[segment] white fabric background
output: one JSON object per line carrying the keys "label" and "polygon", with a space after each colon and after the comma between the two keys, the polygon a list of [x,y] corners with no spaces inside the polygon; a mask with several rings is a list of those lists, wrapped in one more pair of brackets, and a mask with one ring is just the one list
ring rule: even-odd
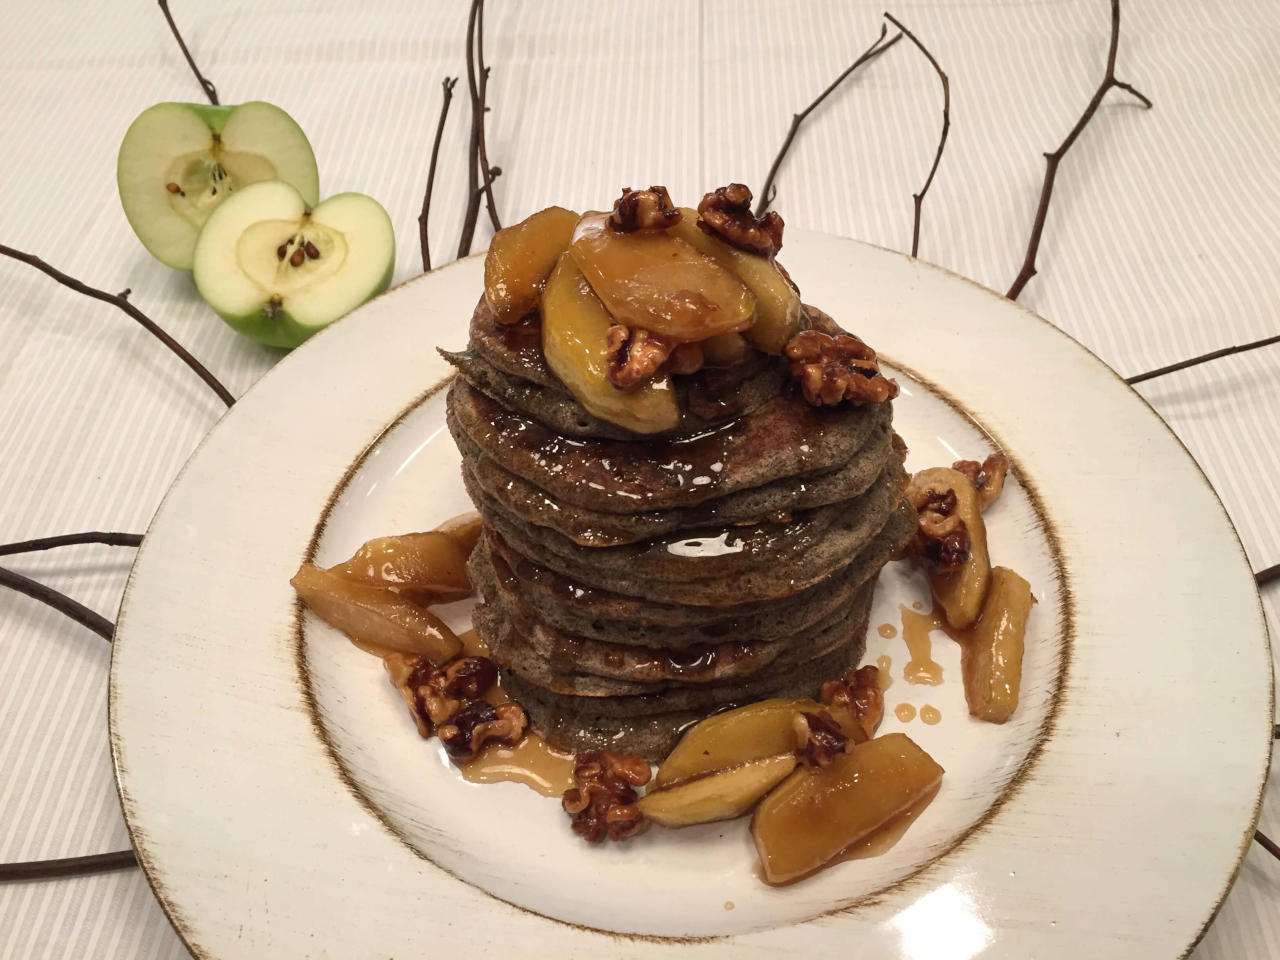
{"label": "white fabric background", "polygon": [[[1280,9],[1270,0],[1129,0],[1118,71],[1156,101],[1149,113],[1114,92],[1062,167],[1035,277],[1021,300],[1071,333],[1125,375],[1278,330],[1280,219]],[[552,202],[580,208],[604,205],[622,184],[666,183],[684,201],[732,178],[759,186],[791,117],[876,36],[878,2],[725,2],[609,3],[491,0],[488,19],[491,159],[506,171],[495,187],[505,223]],[[37,253],[95,286],[122,289],[241,394],[278,358],[230,332],[198,299],[189,280],[151,260],[132,237],[115,197],[114,154],[129,120],[156,99],[200,99],[200,92],[151,0],[6,0],[0,39],[0,241]],[[222,407],[192,374],[116,310],[75,296],[23,265],[0,259],[0,541],[86,529],[142,530],[184,461]],[[287,108],[308,132],[319,159],[324,194],[353,189],[373,194],[390,210],[398,235],[397,281],[419,272],[416,223],[443,75],[462,72],[466,4],[407,0],[178,3],[174,13],[225,102],[264,98]],[[1003,291],[1017,272],[1043,174],[1042,154],[1067,132],[1100,77],[1108,34],[1107,0],[895,2],[892,8],[929,43],[952,77],[952,138],[926,207],[920,255]],[[125,847],[105,737],[106,644],[34,602],[0,594],[0,861],[65,856]],[[928,171],[940,120],[939,84],[925,62],[904,42],[838,92],[802,132],[780,178],[776,207],[793,226],[855,236],[900,250],[910,245],[911,195]],[[1222,495],[1257,569],[1280,561],[1280,347],[1154,381],[1141,391],[1187,443]],[[93,878],[0,887],[0,957],[155,958],[186,956],[136,869]],[[1273,956],[1280,952],[1280,865],[1255,846],[1196,960]],[[2,561],[114,615],[132,552],[95,547]],[[465,79],[444,141],[432,230],[437,264],[452,258],[465,201]],[[1280,788],[1272,786],[1263,827],[1280,838]],[[1280,624],[1280,585],[1264,597],[1273,633]]]}

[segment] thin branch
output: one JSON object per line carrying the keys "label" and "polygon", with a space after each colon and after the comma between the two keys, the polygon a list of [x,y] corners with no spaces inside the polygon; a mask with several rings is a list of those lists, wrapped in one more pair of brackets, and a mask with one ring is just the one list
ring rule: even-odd
{"label": "thin branch", "polygon": [[768,209],[776,195],[775,178],[801,126],[811,113],[857,69],[886,51],[902,38],[900,32],[884,43],[887,29],[882,23],[880,33],[875,42],[838,76],[801,112],[793,115],[789,130],[768,171],[755,211],[755,217],[759,217]]}
{"label": "thin branch", "polygon": [[112,622],[89,608],[54,589],[8,569],[0,566],[0,586],[5,586],[47,605],[94,632],[108,642],[112,641],[114,630]]}
{"label": "thin branch", "polygon": [[1265,586],[1269,584],[1280,580],[1280,564],[1277,564],[1259,571],[1255,576],[1256,581],[1259,587]]}
{"label": "thin branch", "polygon": [[480,167],[487,212],[494,232],[501,230],[502,226],[497,214],[492,185],[494,177],[491,172],[495,168],[491,166],[487,152],[486,125],[486,114],[489,109],[487,103],[487,87],[491,69],[484,62],[484,0],[480,0],[477,21],[477,58],[480,77],[478,95],[479,133],[478,142]]}
{"label": "thin branch", "polygon": [[136,866],[136,856],[133,849],[69,858],[0,864],[0,882],[41,880],[80,876]]}
{"label": "thin branch", "polygon": [[424,273],[432,270],[429,243],[429,214],[435,179],[439,151],[457,77],[445,77],[442,82],[443,98],[432,148],[427,182],[421,212],[418,219],[421,253]]}
{"label": "thin branch", "polygon": [[202,74],[195,62],[179,30],[169,9],[168,0],[158,0],[162,12],[187,62],[211,104],[216,106],[220,103],[215,85]]}
{"label": "thin branch", "polygon": [[1037,274],[1036,258],[1045,223],[1059,164],[1096,112],[1106,94],[1113,88],[1121,89],[1135,97],[1148,109],[1153,105],[1150,99],[1129,84],[1115,79],[1115,69],[1120,27],[1120,13],[1119,0],[1111,0],[1111,32],[1109,48],[1104,76],[1080,118],[1056,151],[1045,154],[1046,168],[1040,199],[1023,263],[1018,274],[1006,295],[1010,300],[1016,300],[1030,279]]}
{"label": "thin branch", "polygon": [[932,183],[942,157],[950,128],[950,96],[949,79],[934,56],[913,33],[891,14],[886,11],[883,16],[914,44],[927,59],[939,77],[943,93],[942,127],[938,144],[931,168],[924,184],[918,193],[913,194],[914,210],[911,257],[917,257],[918,249],[923,201]]}
{"label": "thin branch", "polygon": [[138,534],[94,531],[53,536],[3,544],[0,544],[0,557],[18,554],[43,551],[64,546],[86,544],[100,544],[112,546],[137,547],[142,543],[142,536]]}
{"label": "thin branch", "polygon": [[470,253],[479,212],[480,198],[477,192],[479,187],[479,146],[482,117],[478,110],[479,92],[475,63],[475,35],[481,0],[472,0],[468,20],[466,39],[466,68],[471,108],[471,126],[468,150],[468,178],[467,205],[457,253],[458,258],[467,257]]}
{"label": "thin branch", "polygon": [[1280,334],[1263,339],[1221,349],[1126,378],[1126,383],[1132,385],[1228,356],[1280,343]]}
{"label": "thin branch", "polygon": [[1256,831],[1254,840],[1275,858],[1280,859],[1280,847],[1266,835],[1260,831]]}
{"label": "thin branch", "polygon": [[235,398],[217,378],[166,332],[127,300],[127,291],[122,294],[110,294],[103,290],[88,286],[51,266],[37,256],[0,244],[0,254],[25,263],[36,268],[61,284],[83,295],[114,305],[128,315],[159,340],[203,380],[229,408],[235,403]]}

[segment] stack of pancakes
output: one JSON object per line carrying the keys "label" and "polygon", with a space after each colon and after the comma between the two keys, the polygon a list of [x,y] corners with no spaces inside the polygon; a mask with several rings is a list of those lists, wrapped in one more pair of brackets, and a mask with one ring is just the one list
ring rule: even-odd
{"label": "stack of pancakes", "polygon": [[482,299],[473,317],[468,351],[445,355],[461,374],[448,392],[447,423],[462,453],[465,484],[486,525],[471,562],[471,576],[482,597],[474,623],[503,670],[504,684],[551,743],[570,749],[615,749],[659,759],[670,750],[683,727],[723,707],[779,696],[812,696],[823,679],[838,676],[862,657],[873,590],[880,569],[910,539],[916,518],[902,496],[904,448],[892,430],[892,404],[814,408],[788,382],[784,360],[762,355],[738,367],[677,378],[683,416],[677,431],[660,439],[643,438],[591,416],[563,387],[543,361],[537,317],[500,327]]}

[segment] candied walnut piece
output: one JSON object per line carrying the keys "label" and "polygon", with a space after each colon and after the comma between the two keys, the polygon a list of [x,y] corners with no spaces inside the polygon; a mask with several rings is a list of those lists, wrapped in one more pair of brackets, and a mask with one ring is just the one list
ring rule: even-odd
{"label": "candied walnut piece", "polygon": [[636,835],[648,826],[648,821],[635,805],[638,798],[635,788],[649,782],[651,771],[648,761],[636,756],[615,754],[607,751],[592,751],[577,755],[574,771],[574,786],[565,792],[562,799],[562,808],[572,817],[572,829],[590,843],[599,843],[606,839],[621,841]]}
{"label": "candied walnut piece", "polygon": [[516,745],[524,735],[528,722],[523,708],[512,702],[495,707],[484,700],[474,700],[465,704],[445,723],[438,725],[437,734],[449,755],[455,761],[472,759],[489,743],[498,743],[510,746]]}
{"label": "candied walnut piece", "polygon": [[704,195],[697,208],[700,217],[696,225],[705,232],[740,250],[770,258],[775,257],[782,246],[784,220],[775,212],[771,211],[759,218],[753,217],[750,211],[752,193],[745,184],[732,183]]}
{"label": "candied walnut piece", "polygon": [[433,669],[431,661],[424,656],[394,652],[385,653],[382,659],[390,680],[405,701],[419,733],[424,739],[432,736],[432,725],[426,706],[418,696],[417,689],[423,682],[424,671]]}
{"label": "candied walnut piece", "polygon": [[918,522],[916,544],[919,553],[941,570],[956,570],[969,559],[971,551],[971,539],[963,519],[956,511],[958,499],[954,489],[941,487],[909,485],[906,496],[918,510]]}
{"label": "candied walnut piece", "polygon": [[969,478],[978,492],[981,509],[985,511],[1001,494],[1010,466],[1007,456],[1001,453],[993,453],[980,464],[976,461],[970,460],[957,461],[952,465],[953,469]]}
{"label": "candied walnut piece", "polygon": [[820,690],[819,699],[828,707],[846,735],[856,742],[862,742],[874,736],[883,718],[884,712],[884,696],[879,681],[879,669],[873,665],[868,665],[855,670],[850,670],[841,679],[824,681]]}
{"label": "candied walnut piece", "polygon": [[796,335],[787,343],[784,352],[790,363],[790,373],[799,383],[806,400],[815,406],[836,405],[846,401],[855,402],[882,403],[898,396],[898,385],[881,374],[875,351],[861,340],[850,334],[829,335],[815,330],[806,330]]}
{"label": "candied walnut piece", "polygon": [[793,730],[796,740],[796,755],[807,767],[822,767],[828,765],[835,757],[845,753],[849,745],[849,741],[838,722],[826,711],[814,713],[800,712],[793,718]]}
{"label": "candied walnut piece", "polygon": [[439,725],[449,721],[463,706],[467,701],[475,700],[482,696],[498,681],[498,669],[490,658],[477,656],[457,657],[441,668],[429,667],[418,677],[412,688],[434,724]]}
{"label": "candied walnut piece", "polygon": [[614,204],[609,220],[610,227],[617,232],[626,233],[649,229],[665,229],[680,221],[682,214],[673,204],[665,186],[652,185],[646,190],[635,190],[624,186],[621,196]]}
{"label": "candied walnut piece", "polygon": [[618,389],[624,391],[633,391],[658,375],[660,370],[680,344],[676,341],[640,328],[632,330],[621,324],[616,324],[607,330],[606,343],[609,381]]}

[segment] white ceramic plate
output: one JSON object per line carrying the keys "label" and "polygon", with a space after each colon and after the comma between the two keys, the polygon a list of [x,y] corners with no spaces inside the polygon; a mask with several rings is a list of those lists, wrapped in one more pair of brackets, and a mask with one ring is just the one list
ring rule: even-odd
{"label": "white ceramic plate", "polygon": [[[175,927],[198,958],[686,956],[730,957],[839,956],[928,960],[1174,957],[1188,953],[1227,892],[1253,831],[1271,749],[1273,689],[1266,629],[1245,556],[1220,503],[1190,456],[1154,413],[1102,363],[1047,323],[991,292],[929,265],[851,241],[799,233],[788,235],[786,264],[806,295],[890,357],[903,390],[894,421],[911,447],[911,468],[981,457],[998,445],[1014,458],[1017,477],[988,517],[993,556],[1030,579],[1039,602],[1031,621],[1021,707],[1005,727],[967,718],[955,643],[936,633],[933,655],[945,672],[941,686],[907,685],[903,639],[871,633],[868,657],[891,656],[895,680],[887,701],[939,708],[938,725],[887,718],[884,730],[905,729],[947,769],[942,792],[896,847],[877,859],[847,862],[787,889],[768,888],[756,877],[746,821],[648,833],[626,846],[588,847],[571,834],[558,804],[512,784],[481,787],[461,781],[434,744],[419,739],[379,664],[297,606],[287,581],[305,556],[335,563],[371,536],[426,528],[469,508],[443,415],[444,365],[434,348],[461,346],[482,277],[475,257],[393,290],[285,359],[213,429],[166,497],[139,553],[120,614],[110,678],[110,731],[122,805],[142,865]],[[900,608],[928,599],[924,582],[894,565],[883,575],[871,623],[900,625]],[[465,604],[449,612],[465,625]]]}

